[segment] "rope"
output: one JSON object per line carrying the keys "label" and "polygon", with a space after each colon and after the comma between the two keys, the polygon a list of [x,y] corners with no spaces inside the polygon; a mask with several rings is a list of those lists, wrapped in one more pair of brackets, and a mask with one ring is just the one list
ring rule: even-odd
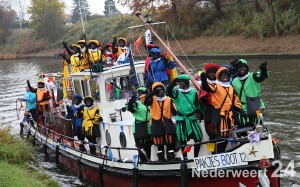
{"label": "rope", "polygon": [[23,108],[22,102],[19,100],[20,102],[20,108],[18,108],[18,103],[17,105],[18,101],[18,98],[16,101],[16,108],[17,116],[17,120],[19,120],[20,112],[21,112],[21,108]]}
{"label": "rope", "polygon": [[186,58],[191,66],[195,72],[197,72],[195,68],[189,59],[186,54],[181,47],[178,41],[175,37],[174,35],[167,24],[166,25],[168,29],[172,35],[178,46],[183,53]]}

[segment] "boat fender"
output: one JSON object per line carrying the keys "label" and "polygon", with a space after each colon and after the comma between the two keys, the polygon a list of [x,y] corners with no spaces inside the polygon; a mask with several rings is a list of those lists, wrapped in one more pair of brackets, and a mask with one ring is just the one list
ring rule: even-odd
{"label": "boat fender", "polygon": [[135,166],[135,168],[133,168],[132,173],[133,173],[132,180],[132,186],[134,187],[138,187],[138,170]]}
{"label": "boat fender", "polygon": [[104,187],[103,178],[103,165],[101,164],[99,164],[99,185],[100,187]]}
{"label": "boat fender", "polygon": [[59,164],[59,145],[56,145],[55,150],[55,154],[56,164]]}
{"label": "boat fender", "polygon": [[187,170],[187,166],[185,162],[182,162],[180,168],[181,183],[181,187],[188,187],[188,177]]}

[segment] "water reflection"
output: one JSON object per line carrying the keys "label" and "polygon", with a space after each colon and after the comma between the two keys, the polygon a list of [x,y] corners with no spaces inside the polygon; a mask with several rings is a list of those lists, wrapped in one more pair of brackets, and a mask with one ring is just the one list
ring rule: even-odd
{"label": "water reflection", "polygon": [[[300,183],[300,154],[300,116],[299,112],[300,104],[300,85],[298,81],[300,77],[300,62],[297,60],[278,60],[268,60],[268,68],[270,75],[262,84],[262,97],[266,104],[267,108],[265,116],[266,123],[274,135],[279,141],[279,145],[281,149],[284,169],[291,160],[294,159],[296,173],[294,177],[288,175],[282,178],[282,186],[289,187]],[[25,92],[26,80],[30,80],[33,86],[36,82],[35,75],[40,72],[57,72],[61,71],[62,63],[56,60],[17,60],[13,61],[0,61],[0,125],[7,124],[12,124],[15,133],[19,131],[19,121],[16,116],[16,99],[22,96]],[[63,186],[93,186],[93,184],[80,180],[67,169],[62,166],[57,166],[51,158],[46,156],[40,151],[37,155],[40,162],[40,167],[56,180],[62,183]],[[250,71],[257,71],[259,66],[266,59],[248,60]],[[215,60],[217,61],[207,60],[202,60],[200,64],[198,60],[192,63],[196,66],[202,67],[204,63],[214,62],[220,65],[222,64],[229,63],[229,61]]]}

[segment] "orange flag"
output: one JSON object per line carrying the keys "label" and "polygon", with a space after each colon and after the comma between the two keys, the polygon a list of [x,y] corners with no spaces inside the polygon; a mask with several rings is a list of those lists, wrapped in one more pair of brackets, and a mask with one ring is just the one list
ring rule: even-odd
{"label": "orange flag", "polygon": [[138,52],[139,51],[139,47],[142,46],[143,41],[142,38],[143,37],[139,37],[135,42],[134,44],[135,46],[136,51]]}

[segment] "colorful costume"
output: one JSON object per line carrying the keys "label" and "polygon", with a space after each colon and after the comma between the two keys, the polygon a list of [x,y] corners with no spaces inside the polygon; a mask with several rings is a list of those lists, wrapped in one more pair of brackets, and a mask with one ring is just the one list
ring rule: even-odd
{"label": "colorful costume", "polygon": [[[144,149],[147,157],[147,159],[144,154],[139,149],[139,154],[141,161],[145,162],[149,160],[151,155],[151,144],[152,146],[151,137],[151,125],[149,124],[150,118],[151,120],[150,112],[149,108],[143,104],[143,102],[145,95],[140,95],[140,100],[136,100],[136,97],[134,96],[130,99],[126,107],[126,110],[130,111],[133,115],[135,119],[135,121],[132,127],[132,131],[134,135],[137,148]],[[143,90],[145,93],[146,89],[147,88],[142,88],[142,87],[138,89],[139,92]]]}
{"label": "colorful costume", "polygon": [[229,69],[222,67],[217,71],[216,76],[219,81],[215,84],[211,84],[207,82],[207,78],[203,72],[201,76],[202,85],[202,89],[212,94],[212,105],[214,108],[212,119],[212,123],[217,129],[217,133],[216,137],[221,138],[228,137],[230,130],[233,126],[234,122],[233,113],[233,108],[238,111],[244,115],[240,101],[236,93],[233,88],[230,84],[230,80],[227,82],[221,82],[220,79],[221,74],[225,73],[230,77]]}
{"label": "colorful costume", "polygon": [[[176,67],[176,63],[167,59],[163,57],[160,57],[161,53],[160,49],[156,48],[153,48],[149,51],[153,54],[152,60],[151,58],[150,63],[146,76],[147,88],[151,88],[151,85],[155,82],[162,82],[165,86],[169,84],[169,79],[168,75],[166,71],[168,68],[171,69],[175,68]],[[154,56],[155,54],[156,56],[156,57]]]}
{"label": "colorful costume", "polygon": [[[86,137],[89,141],[89,142],[93,144],[97,144],[96,138],[101,136],[100,135],[99,122],[102,122],[103,120],[99,112],[99,111],[98,107],[93,104],[94,100],[91,97],[87,96],[84,99],[85,106],[83,111],[82,118],[83,116],[82,128]],[[90,143],[90,153],[92,154],[96,154],[96,149],[95,145],[91,145]],[[87,103],[87,100],[90,100],[91,104]]]}
{"label": "colorful costume", "polygon": [[147,95],[145,99],[145,105],[150,106],[150,112],[151,120],[150,122],[151,126],[151,130],[154,144],[158,146],[158,157],[159,161],[164,161],[164,144],[167,144],[167,156],[168,160],[173,160],[175,156],[174,155],[174,137],[176,133],[176,129],[171,117],[176,114],[176,109],[174,104],[170,97],[164,95],[158,96],[159,95],[156,90],[159,86],[164,92],[164,86],[161,82],[157,82],[153,84],[152,89],[154,91]]}
{"label": "colorful costume", "polygon": [[[168,96],[170,96],[174,102],[176,106],[177,111],[176,120],[176,134],[178,139],[182,144],[186,144],[190,139],[194,139],[195,142],[201,142],[202,138],[202,132],[199,124],[197,121],[195,114],[199,112],[200,108],[198,101],[198,95],[195,89],[189,87],[189,83],[190,77],[185,74],[181,74],[171,83],[167,89],[168,91]],[[187,89],[174,89],[174,88],[179,80],[184,81],[187,86]],[[200,145],[195,145],[195,157],[198,156]]]}
{"label": "colorful costume", "polygon": [[26,91],[26,92],[23,97],[24,98],[20,98],[20,100],[25,101],[26,101],[26,106],[27,110],[29,110],[31,114],[33,120],[37,123],[38,123],[38,120],[36,108],[36,94],[31,92],[30,91],[28,87]]}
{"label": "colorful costume", "polygon": [[[242,75],[238,75],[233,81],[232,84],[234,88],[237,93],[240,100],[242,104],[243,110],[247,112],[248,116],[248,117],[244,118],[240,116],[239,117],[242,126],[244,126],[250,121],[256,123],[257,123],[257,121],[256,110],[263,109],[265,109],[265,105],[261,98],[260,99],[261,92],[260,83],[265,80],[268,76],[266,65],[266,63],[264,67],[264,63],[260,66],[261,72],[260,72],[255,73],[247,71],[246,74],[241,76]],[[242,59],[240,59],[237,64],[236,63],[237,68],[241,68],[243,66],[247,68],[248,71],[249,68],[246,60]],[[252,106],[247,106],[254,104],[254,105],[251,110],[250,107]],[[251,100],[255,103],[249,103]],[[247,104],[247,99],[248,101],[248,105]]]}
{"label": "colorful costume", "polygon": [[[199,101],[203,107],[204,109],[204,114],[203,112],[204,119],[204,123],[206,131],[209,136],[210,140],[212,140],[216,138],[215,136],[217,133],[217,129],[212,124],[212,114],[214,110],[214,108],[212,104],[212,94],[207,92],[202,89],[199,95]],[[216,64],[208,64],[204,66],[204,69],[208,76],[207,81],[209,83],[215,85],[217,81],[215,75],[218,70],[221,67]]]}

